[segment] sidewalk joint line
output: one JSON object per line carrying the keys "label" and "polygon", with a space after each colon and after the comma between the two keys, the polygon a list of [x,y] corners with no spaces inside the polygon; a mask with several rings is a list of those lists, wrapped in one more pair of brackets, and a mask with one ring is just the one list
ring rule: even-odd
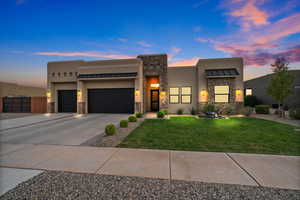
{"label": "sidewalk joint line", "polygon": [[225,153],[234,163],[238,165],[238,167],[242,169],[249,177],[255,181],[257,185],[261,187],[262,185],[257,181],[255,177],[250,174],[243,166],[242,168],[242,165],[237,162],[234,158],[227,153]]}
{"label": "sidewalk joint line", "polygon": [[169,151],[169,178],[170,182],[172,179],[171,166],[171,151]]}
{"label": "sidewalk joint line", "polygon": [[106,159],[102,165],[101,164],[99,168],[97,168],[97,170],[93,173],[96,173],[101,170],[108,161],[111,160],[111,159],[114,155],[115,154],[120,151],[121,148],[116,148],[118,149],[114,152],[112,154],[107,160]]}

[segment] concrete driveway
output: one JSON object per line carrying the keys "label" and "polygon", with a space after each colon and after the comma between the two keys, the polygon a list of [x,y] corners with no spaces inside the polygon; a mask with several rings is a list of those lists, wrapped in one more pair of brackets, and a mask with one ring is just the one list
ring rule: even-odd
{"label": "concrete driveway", "polygon": [[[82,145],[87,144],[96,137],[104,133],[104,129],[107,124],[110,123],[118,124],[120,120],[127,119],[128,115],[124,114],[98,114],[76,115],[71,115],[69,114],[64,117],[58,118],[57,119],[40,121],[41,116],[36,116],[37,122],[29,124],[27,121],[34,122],[32,115],[29,120],[27,117],[16,119],[21,126],[22,127],[13,127],[6,129],[0,131],[0,143],[23,144],[41,144],[64,145]],[[8,119],[2,121],[6,121],[7,127],[10,127]],[[13,121],[14,122],[10,124],[15,124],[17,122]]]}

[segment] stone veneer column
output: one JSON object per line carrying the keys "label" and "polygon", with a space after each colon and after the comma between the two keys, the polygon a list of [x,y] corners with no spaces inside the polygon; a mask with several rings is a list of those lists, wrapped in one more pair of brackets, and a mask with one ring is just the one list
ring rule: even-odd
{"label": "stone veneer column", "polygon": [[84,85],[84,82],[82,81],[78,81],[77,84],[77,113],[80,114],[86,114],[86,105],[85,98],[86,94],[84,93],[86,93]]}
{"label": "stone veneer column", "polygon": [[165,92],[166,98],[164,101],[160,98],[160,109],[167,109],[168,107],[168,100],[167,96],[168,90],[167,69],[168,66],[167,61],[167,55],[165,54],[156,54],[154,55],[139,55],[138,58],[142,59],[143,63],[144,84],[143,89],[143,94],[144,110],[146,113],[146,104],[145,99],[147,98],[146,89],[146,77],[149,76],[157,76],[159,77],[160,87],[160,92]]}

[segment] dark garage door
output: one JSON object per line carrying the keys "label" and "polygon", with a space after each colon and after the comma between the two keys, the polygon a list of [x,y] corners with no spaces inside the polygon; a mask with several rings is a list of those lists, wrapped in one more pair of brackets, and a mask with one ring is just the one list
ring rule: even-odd
{"label": "dark garage door", "polygon": [[3,112],[31,112],[31,98],[29,97],[4,97],[3,100]]}
{"label": "dark garage door", "polygon": [[77,97],[76,90],[58,90],[58,112],[77,112]]}
{"label": "dark garage door", "polygon": [[134,111],[134,89],[132,88],[111,88],[107,89],[88,89],[88,112],[91,113],[133,113]]}

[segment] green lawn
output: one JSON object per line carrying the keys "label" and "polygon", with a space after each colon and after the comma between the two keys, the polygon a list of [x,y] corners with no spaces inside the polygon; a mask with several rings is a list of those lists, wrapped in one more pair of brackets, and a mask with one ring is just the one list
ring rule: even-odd
{"label": "green lawn", "polygon": [[223,152],[261,153],[266,154],[300,155],[300,132],[295,131],[295,127],[271,121],[253,118],[247,118],[213,119],[198,119],[191,117],[174,117],[169,120],[151,119],[145,120],[143,124],[136,129],[119,145],[120,147],[137,148],[163,149],[176,150],[200,151]]}

